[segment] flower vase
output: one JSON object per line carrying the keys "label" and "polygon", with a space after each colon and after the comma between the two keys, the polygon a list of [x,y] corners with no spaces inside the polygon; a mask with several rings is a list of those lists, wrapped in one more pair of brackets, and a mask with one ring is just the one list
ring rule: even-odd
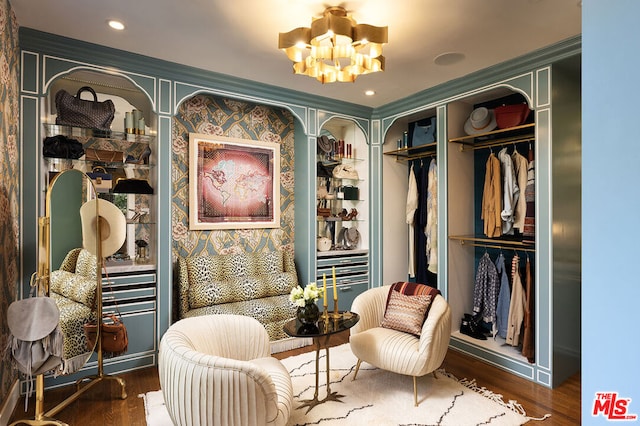
{"label": "flower vase", "polygon": [[318,321],[320,313],[318,307],[315,303],[311,302],[312,303],[308,303],[303,307],[298,307],[296,314],[297,319],[304,325],[309,325],[314,324]]}

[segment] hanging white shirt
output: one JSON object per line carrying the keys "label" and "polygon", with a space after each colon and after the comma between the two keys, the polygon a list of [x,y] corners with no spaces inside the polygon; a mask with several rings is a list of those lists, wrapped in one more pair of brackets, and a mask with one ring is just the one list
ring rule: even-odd
{"label": "hanging white shirt", "polygon": [[413,164],[412,164],[410,169],[408,185],[408,189],[406,207],[406,223],[408,224],[409,242],[408,276],[415,277],[415,252],[414,233],[415,225],[414,221],[415,215],[418,205],[418,191]]}
{"label": "hanging white shirt", "polygon": [[431,272],[437,274],[438,270],[437,243],[437,217],[437,167],[435,159],[432,159],[429,166],[428,173],[427,209],[427,222],[425,230],[427,261],[428,265],[427,269]]}
{"label": "hanging white shirt", "polygon": [[516,150],[514,150],[512,157],[519,193],[518,195],[514,213],[514,223],[513,227],[523,233],[526,213],[526,199],[524,195],[524,191],[527,185],[527,178],[528,160]]}
{"label": "hanging white shirt", "polygon": [[502,232],[506,235],[513,235],[514,231],[513,227],[514,223],[514,210],[519,194],[519,189],[516,180],[511,156],[507,152],[507,148],[505,147],[498,153],[498,159],[500,160],[503,180],[503,202],[501,214],[502,222]]}

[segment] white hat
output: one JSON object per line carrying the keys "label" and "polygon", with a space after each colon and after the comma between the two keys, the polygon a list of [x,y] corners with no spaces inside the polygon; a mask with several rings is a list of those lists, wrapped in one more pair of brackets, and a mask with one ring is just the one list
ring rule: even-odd
{"label": "white hat", "polygon": [[358,173],[352,165],[346,164],[340,164],[335,166],[332,172],[333,178],[338,178],[356,180],[360,179]]}
{"label": "white hat", "polygon": [[494,130],[497,126],[495,115],[493,110],[490,110],[484,107],[480,107],[473,110],[469,117],[464,124],[464,131],[469,135],[484,133]]}
{"label": "white hat", "polygon": [[97,255],[96,214],[96,202],[98,211],[100,230],[102,245],[101,253],[102,257],[107,257],[118,251],[123,244],[126,238],[126,218],[120,209],[112,203],[103,199],[95,198],[83,204],[80,209],[80,213],[83,233],[83,247],[94,255]]}

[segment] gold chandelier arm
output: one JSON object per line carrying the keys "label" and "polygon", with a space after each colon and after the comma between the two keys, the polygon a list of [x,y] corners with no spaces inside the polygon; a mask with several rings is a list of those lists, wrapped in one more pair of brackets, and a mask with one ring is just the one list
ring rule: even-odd
{"label": "gold chandelier arm", "polygon": [[375,43],[380,45],[384,44],[388,42],[388,27],[381,27],[365,24],[359,24],[354,27],[353,36],[354,34],[354,40],[367,40],[368,43]]}
{"label": "gold chandelier arm", "polygon": [[279,34],[279,47],[293,63],[293,70],[295,74],[302,74],[314,78],[323,83],[336,82],[353,82],[360,75],[383,71],[385,67],[385,59],[382,55],[382,46],[387,43],[388,33],[387,27],[381,27],[365,24],[358,24],[349,16],[344,8],[338,6],[327,8],[322,17],[313,20],[310,28],[300,27],[288,32]]}

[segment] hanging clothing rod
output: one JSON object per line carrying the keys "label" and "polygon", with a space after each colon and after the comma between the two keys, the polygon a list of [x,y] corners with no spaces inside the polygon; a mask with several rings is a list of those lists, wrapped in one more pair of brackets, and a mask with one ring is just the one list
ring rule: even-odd
{"label": "hanging clothing rod", "polygon": [[461,144],[460,149],[462,152],[475,150],[494,147],[495,146],[501,146],[521,143],[535,141],[535,137],[531,136],[526,137],[511,139],[504,139],[488,142],[473,144],[474,145],[466,144]]}
{"label": "hanging clothing rod", "polygon": [[406,156],[396,156],[396,161],[399,162],[406,162],[419,159],[426,158],[436,157],[437,155],[436,151],[431,153],[428,153],[418,154]]}
{"label": "hanging clothing rod", "polygon": [[456,236],[451,236],[448,238],[455,240],[459,240],[461,245],[468,245],[476,247],[493,248],[503,250],[511,250],[528,252],[535,253],[535,248],[527,246],[524,243],[516,241],[506,241],[505,244],[501,245],[496,244],[493,240],[477,238],[468,238]]}

